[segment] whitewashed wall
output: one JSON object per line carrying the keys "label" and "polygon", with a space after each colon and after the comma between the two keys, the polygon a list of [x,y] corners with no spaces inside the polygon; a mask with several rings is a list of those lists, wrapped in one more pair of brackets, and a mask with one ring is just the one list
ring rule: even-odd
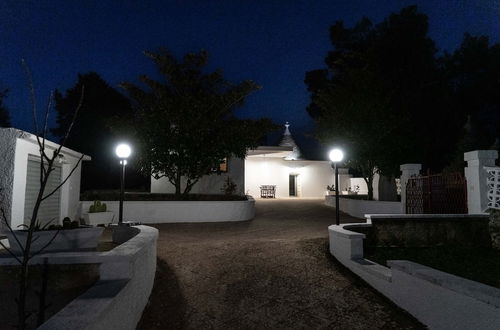
{"label": "whitewashed wall", "polygon": [[[4,144],[10,146],[9,150],[2,151],[2,155],[0,155],[0,168],[10,169],[5,174],[11,177],[2,179],[1,183],[7,183],[4,192],[4,199],[1,206],[11,211],[8,218],[13,228],[22,224],[25,216],[24,211],[26,182],[28,158],[29,155],[39,156],[39,148],[34,135],[12,128],[0,129],[0,145]],[[67,216],[72,219],[76,219],[79,206],[81,163],[68,181],[61,187],[60,214],[61,219]],[[77,161],[81,154],[66,148],[62,151],[66,162],[62,165],[62,179],[66,178]],[[59,146],[50,141],[46,141],[47,153],[52,151]],[[88,156],[84,159],[89,160]]]}
{"label": "whitewashed wall", "polygon": [[[248,157],[245,162],[245,180],[246,194],[260,198],[260,185],[276,185],[276,197],[280,198],[285,197],[289,197],[289,174],[297,174],[297,185],[298,197],[308,197],[321,198],[325,196],[326,190],[326,186],[334,184],[334,171],[331,166],[331,162],[325,161],[285,160],[280,158],[266,157]],[[339,169],[342,174],[339,173],[340,187],[347,187],[349,184],[350,175],[348,175],[346,169]]]}
{"label": "whitewashed wall", "polygon": [[[190,193],[213,194],[223,194],[222,189],[225,181],[228,177],[237,185],[236,190],[237,194],[245,194],[244,179],[244,160],[236,158],[230,158],[228,161],[228,172],[226,173],[206,175],[199,180],[193,187]],[[158,180],[151,178],[151,193],[175,193],[175,187],[169,182],[167,178],[162,178]],[[182,186],[185,187],[185,181],[183,181]]]}

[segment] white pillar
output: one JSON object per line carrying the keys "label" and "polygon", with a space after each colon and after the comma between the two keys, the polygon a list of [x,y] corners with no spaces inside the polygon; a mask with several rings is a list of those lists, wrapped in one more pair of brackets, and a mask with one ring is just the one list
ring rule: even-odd
{"label": "white pillar", "polygon": [[487,172],[484,168],[484,166],[495,166],[495,161],[498,157],[498,151],[494,150],[477,150],[464,153],[464,160],[467,161],[467,167],[464,169],[467,182],[467,196],[468,214],[477,214],[484,213],[487,207]]}
{"label": "white pillar", "polygon": [[401,186],[401,197],[402,209],[403,213],[406,213],[406,185],[409,179],[413,176],[419,175],[421,170],[422,166],[421,164],[403,164],[399,166],[402,173],[400,178]]}

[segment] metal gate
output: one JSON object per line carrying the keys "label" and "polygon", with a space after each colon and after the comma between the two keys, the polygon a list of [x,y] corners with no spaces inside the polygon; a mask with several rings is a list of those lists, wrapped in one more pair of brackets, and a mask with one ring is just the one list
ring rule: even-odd
{"label": "metal gate", "polygon": [[467,214],[467,190],[466,181],[461,173],[442,173],[440,174],[429,174],[425,176],[420,176],[409,179],[406,186],[406,213],[411,214]]}

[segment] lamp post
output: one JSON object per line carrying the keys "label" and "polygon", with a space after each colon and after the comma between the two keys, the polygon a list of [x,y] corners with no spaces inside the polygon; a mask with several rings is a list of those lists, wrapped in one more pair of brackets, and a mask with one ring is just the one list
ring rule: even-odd
{"label": "lamp post", "polygon": [[120,164],[122,165],[121,178],[120,177],[121,185],[120,195],[119,210],[119,224],[120,226],[123,222],[123,209],[124,191],[125,171],[125,167],[127,163],[127,159],[130,155],[131,153],[131,149],[129,145],[125,144],[120,144],[116,147],[115,152],[117,156],[120,160]]}
{"label": "lamp post", "polygon": [[341,161],[342,161],[344,154],[343,156],[343,152],[341,149],[335,148],[330,151],[329,156],[330,160],[333,162],[335,170],[335,189],[336,195],[335,193],[336,203],[336,225],[340,224],[339,203],[339,191],[338,168],[337,163]]}

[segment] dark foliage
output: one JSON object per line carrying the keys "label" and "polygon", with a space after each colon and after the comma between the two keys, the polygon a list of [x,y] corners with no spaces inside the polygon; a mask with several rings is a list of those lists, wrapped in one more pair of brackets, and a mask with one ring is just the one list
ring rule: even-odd
{"label": "dark foliage", "polygon": [[4,104],[4,100],[7,96],[8,92],[7,88],[3,90],[0,90],[0,127],[10,127],[10,118],[8,110]]}
{"label": "dark foliage", "polygon": [[[372,176],[377,171],[387,175],[398,175],[400,164],[414,162],[422,163],[437,171],[449,164],[456,155],[457,145],[463,136],[467,115],[477,111],[482,114],[473,114],[474,123],[480,125],[479,132],[488,126],[496,126],[487,131],[498,131],[498,94],[491,91],[498,90],[499,76],[499,65],[498,46],[487,48],[487,39],[466,36],[462,47],[452,55],[438,58],[434,43],[428,36],[428,17],[417,11],[416,5],[402,9],[398,14],[392,14],[379,24],[375,25],[366,17],[351,28],[346,28],[341,20],[330,28],[330,38],[334,49],[325,58],[327,69],[316,70],[306,73],[305,82],[311,94],[311,103],[307,110],[317,123],[317,136],[323,143],[340,145],[345,148],[350,166],[365,176],[370,190]],[[473,148],[483,148],[492,141],[491,137],[475,143]]]}
{"label": "dark foliage", "polygon": [[[57,127],[51,130],[54,135],[61,137],[71,120],[72,111],[79,100],[81,89],[85,86],[85,99],[78,119],[74,125],[72,133],[67,142],[67,147],[91,156],[92,160],[88,162],[84,162],[82,168],[82,182],[81,187],[82,191],[90,189],[107,189],[119,187],[119,175],[120,171],[119,164],[114,152],[116,143],[129,137],[129,132],[122,125],[127,117],[133,117],[133,111],[129,101],[126,97],[110,86],[95,72],[84,74],[79,74],[77,83],[63,94],[57,91],[55,95],[55,106],[57,113]],[[138,174],[134,169],[132,163],[127,170],[127,187],[140,187],[148,184],[148,179]]]}
{"label": "dark foliage", "polygon": [[220,70],[204,73],[208,60],[208,55],[205,51],[187,54],[179,61],[166,50],[161,50],[157,53],[148,52],[144,53],[152,60],[163,77],[161,82],[144,75],[139,78],[147,89],[126,82],[122,85],[134,102],[136,114],[132,121],[136,132],[136,141],[139,152],[138,158],[145,174],[150,174],[157,179],[165,177],[176,187],[176,194],[187,194],[201,176],[211,173],[211,169],[216,168],[225,157],[244,157],[248,148],[256,147],[263,136],[275,127],[269,119],[253,120],[236,118],[233,114],[233,109],[243,105],[246,96],[260,88],[255,83],[249,80],[234,84],[225,80]]}

